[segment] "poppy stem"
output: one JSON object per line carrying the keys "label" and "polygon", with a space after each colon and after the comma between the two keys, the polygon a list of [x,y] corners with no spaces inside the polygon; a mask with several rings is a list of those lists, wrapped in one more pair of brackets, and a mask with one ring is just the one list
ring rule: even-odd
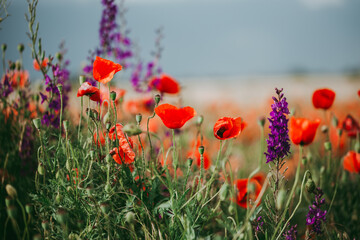
{"label": "poppy stem", "polygon": [[81,97],[81,108],[80,117],[78,131],[78,140],[81,144],[80,139],[81,125],[83,114],[83,97]]}
{"label": "poppy stem", "polygon": [[177,173],[176,175],[178,162],[177,156],[176,145],[175,131],[176,130],[172,129],[173,145],[173,159],[174,175],[174,179],[175,188],[176,190],[177,177]]}
{"label": "poppy stem", "polygon": [[59,91],[60,95],[60,101],[61,105],[60,112],[59,130],[59,136],[57,149],[57,151],[60,146],[61,142],[62,126],[62,122],[63,106],[63,102],[62,91]]}

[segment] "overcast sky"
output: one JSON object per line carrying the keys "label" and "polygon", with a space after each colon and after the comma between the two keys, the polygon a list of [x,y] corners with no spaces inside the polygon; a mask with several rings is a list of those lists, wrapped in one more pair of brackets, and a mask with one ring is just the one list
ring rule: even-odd
{"label": "overcast sky", "polygon": [[[150,52],[153,48],[156,28],[163,25],[165,37],[163,42],[164,54],[161,61],[164,71],[177,77],[282,74],[298,69],[319,73],[341,73],[346,69],[360,67],[360,1],[356,0],[129,0],[124,3],[128,9],[127,17],[130,37],[138,43],[141,48],[141,55],[147,61],[150,57]],[[60,42],[64,39],[69,52],[67,57],[71,60],[71,69],[76,75],[90,50],[98,44],[98,28],[102,10],[100,0],[39,0],[37,19],[40,23],[40,35],[47,53],[55,53]],[[16,47],[18,43],[30,43],[26,37],[27,25],[23,14],[27,11],[26,0],[12,0],[9,10],[11,16],[1,24],[0,43],[7,42],[9,50],[6,57],[13,60],[18,57]],[[25,59],[31,59],[30,50],[27,48]],[[30,66],[30,60],[24,62]]]}

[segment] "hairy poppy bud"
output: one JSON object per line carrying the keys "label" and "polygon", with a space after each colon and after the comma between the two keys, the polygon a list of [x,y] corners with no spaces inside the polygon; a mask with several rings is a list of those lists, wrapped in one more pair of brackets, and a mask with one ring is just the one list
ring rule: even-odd
{"label": "hairy poppy bud", "polygon": [[135,215],[132,211],[129,211],[125,216],[125,222],[130,223],[128,224],[133,224],[135,220],[136,216]]}
{"label": "hairy poppy bud", "polygon": [[111,127],[111,123],[110,122],[106,122],[105,126],[107,131],[109,132]]}
{"label": "hairy poppy bud", "polygon": [[63,123],[64,128],[65,132],[68,132],[69,125],[69,121],[68,120],[64,120]]}
{"label": "hairy poppy bud", "polygon": [[22,66],[20,61],[18,59],[15,63],[15,67],[17,71],[18,69],[18,71],[22,69],[21,68]]}
{"label": "hairy poppy bud", "polygon": [[62,92],[63,86],[62,84],[61,84],[57,84],[57,87],[61,95]]}
{"label": "hairy poppy bud", "polygon": [[201,114],[200,117],[199,115],[196,121],[196,124],[199,126],[201,126],[203,122],[204,118]]}
{"label": "hairy poppy bud", "polygon": [[127,124],[122,128],[123,132],[127,134],[129,136],[134,136],[138,135],[142,133],[142,130],[135,125],[136,124],[130,123],[128,124]]}
{"label": "hairy poppy bud", "polygon": [[86,77],[84,75],[80,75],[79,78],[79,84],[81,85],[86,81]]}
{"label": "hairy poppy bud", "polygon": [[57,221],[61,224],[65,224],[67,220],[68,216],[68,215],[67,211],[63,208],[59,208],[56,213],[56,217]]}
{"label": "hairy poppy bud", "polygon": [[72,162],[70,158],[69,157],[66,161],[65,165],[66,169],[70,172],[72,168]]}
{"label": "hairy poppy bud", "polygon": [[204,154],[204,146],[200,146],[198,149],[198,150],[201,156],[202,155]]}
{"label": "hairy poppy bud", "polygon": [[45,171],[45,169],[42,163],[39,163],[38,166],[37,170],[40,175],[44,175]]}
{"label": "hairy poppy bud", "polygon": [[229,189],[230,188],[229,184],[225,183],[224,183],[220,189],[220,191],[219,196],[221,201],[222,201],[226,200],[228,195]]}
{"label": "hairy poppy bud", "polygon": [[338,120],[335,115],[333,116],[331,121],[333,126],[336,127],[337,127],[339,122],[338,121]]}
{"label": "hairy poppy bud", "polygon": [[7,46],[4,42],[1,46],[2,51],[5,52],[7,48]]}
{"label": "hairy poppy bud", "polygon": [[331,151],[332,147],[331,142],[328,142],[328,141],[324,143],[324,147],[326,151]]}
{"label": "hairy poppy bud", "polygon": [[140,113],[136,115],[136,121],[139,126],[142,120],[142,113],[141,115]]}
{"label": "hairy poppy bud", "polygon": [[45,221],[42,221],[41,225],[44,231],[46,231],[50,229],[49,225],[49,221],[47,220],[43,220]]}
{"label": "hairy poppy bud", "polygon": [[196,197],[198,202],[200,202],[202,200],[202,196],[201,193],[197,193],[197,196]]}
{"label": "hairy poppy bud", "polygon": [[235,204],[231,203],[228,208],[228,210],[230,215],[234,215],[236,210],[234,205]]}
{"label": "hairy poppy bud", "polygon": [[55,198],[55,202],[58,204],[60,204],[62,202],[63,198],[61,194],[59,193],[58,192]]}
{"label": "hairy poppy bud", "polygon": [[110,210],[110,205],[107,203],[101,203],[100,206],[101,210],[104,214],[108,214]]}
{"label": "hairy poppy bud", "polygon": [[258,119],[258,125],[262,127],[264,127],[266,120],[267,119],[263,116],[259,118]]}
{"label": "hairy poppy bud", "polygon": [[106,154],[105,160],[107,164],[108,162],[108,164],[112,161],[112,157],[109,153],[107,156]]}
{"label": "hairy poppy bud", "polygon": [[111,191],[111,186],[108,182],[108,184],[106,184],[105,188],[105,192],[110,193]]}
{"label": "hairy poppy bud", "polygon": [[33,123],[36,129],[39,130],[40,130],[41,125],[41,121],[40,118],[35,118],[34,120],[33,118]]}
{"label": "hairy poppy bud", "polygon": [[28,204],[25,205],[25,209],[27,213],[27,214],[31,215],[33,212],[33,205],[28,203]]}
{"label": "hairy poppy bud", "polygon": [[7,207],[7,210],[6,208],[8,216],[12,219],[16,219],[17,215],[17,209],[14,205],[10,205],[12,206]]}
{"label": "hairy poppy bud", "polygon": [[324,124],[321,128],[321,132],[325,134],[328,132],[328,127],[325,125]]}
{"label": "hairy poppy bud", "polygon": [[17,48],[20,53],[22,53],[23,52],[25,47],[24,48],[24,44],[20,43],[21,44],[18,44]]}
{"label": "hairy poppy bud", "polygon": [[58,52],[55,54],[55,57],[60,61],[63,59],[63,57],[62,53]]}
{"label": "hairy poppy bud", "polygon": [[17,199],[17,193],[16,189],[12,186],[13,185],[7,184],[5,188],[8,195],[13,199]]}
{"label": "hairy poppy bud", "polygon": [[89,186],[86,188],[87,195],[88,194],[90,197],[92,195],[93,191],[93,187]]}
{"label": "hairy poppy bud", "polygon": [[156,107],[158,105],[161,99],[161,96],[158,94],[156,94],[155,97],[154,96]]}
{"label": "hairy poppy bud", "polygon": [[187,161],[187,165],[189,169],[192,165],[193,161],[193,159],[192,158],[188,158]]}
{"label": "hairy poppy bud", "polygon": [[305,186],[307,190],[309,193],[313,193],[316,187],[314,182],[311,177],[309,178],[308,178]]}
{"label": "hairy poppy bud", "polygon": [[6,195],[5,200],[6,207],[8,207],[13,203],[13,199],[9,196],[7,196]]}
{"label": "hairy poppy bud", "polygon": [[111,91],[110,94],[110,99],[113,101],[117,100],[116,99],[116,92],[115,91]]}

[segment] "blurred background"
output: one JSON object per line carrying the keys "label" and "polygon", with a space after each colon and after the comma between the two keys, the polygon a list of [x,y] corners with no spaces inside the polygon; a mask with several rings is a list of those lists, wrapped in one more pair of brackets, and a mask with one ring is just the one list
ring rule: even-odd
{"label": "blurred background", "polygon": [[[125,15],[129,36],[137,47],[138,53],[144,61],[151,59],[151,52],[154,48],[156,36],[155,30],[161,27],[164,35],[161,44],[164,49],[160,62],[163,71],[175,77],[184,87],[184,94],[191,95],[193,99],[200,101],[217,98],[251,102],[262,102],[272,94],[274,87],[284,87],[286,92],[295,97],[305,97],[311,103],[309,97],[317,87],[332,87],[340,98],[355,98],[357,92],[353,90],[360,88],[359,76],[360,70],[360,1],[352,0],[191,0],[128,0],[123,3],[127,11]],[[99,44],[98,32],[102,9],[101,0],[40,0],[37,11],[37,19],[40,23],[39,34],[43,41],[43,49],[52,55],[58,51],[59,44],[63,39],[68,50],[67,57],[70,61],[69,68],[74,79],[80,74],[90,50]],[[25,0],[11,0],[8,9],[10,16],[1,23],[0,42],[8,44],[7,58],[13,60],[18,59],[17,44],[23,42],[26,46],[24,57],[25,68],[32,69],[31,51],[28,46],[29,40],[25,34],[28,30],[24,15],[27,11],[27,4]],[[39,72],[30,71],[30,77],[33,82],[41,76]],[[118,85],[129,84],[125,72]]]}

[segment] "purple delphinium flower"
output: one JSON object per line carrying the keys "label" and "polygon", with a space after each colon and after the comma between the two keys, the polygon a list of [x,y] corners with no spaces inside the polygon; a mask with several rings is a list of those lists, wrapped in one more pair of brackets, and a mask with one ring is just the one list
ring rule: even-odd
{"label": "purple delphinium flower", "polygon": [[288,120],[286,116],[290,113],[288,108],[288,104],[285,98],[283,92],[282,94],[283,89],[279,90],[276,87],[276,92],[279,98],[273,97],[274,102],[275,103],[271,105],[272,111],[270,114],[270,118],[268,118],[269,122],[269,127],[271,131],[269,135],[269,139],[267,139],[268,148],[266,154],[267,163],[276,160],[282,159],[288,155],[290,148],[288,131]]}
{"label": "purple delphinium flower", "polygon": [[297,224],[293,225],[295,226],[291,226],[289,230],[287,230],[284,234],[283,232],[283,236],[284,236],[286,240],[296,240],[297,236]]}
{"label": "purple delphinium flower", "polygon": [[315,195],[315,199],[312,205],[310,206],[309,207],[309,211],[306,218],[306,225],[312,226],[311,227],[311,229],[310,234],[314,233],[318,235],[323,234],[322,229],[321,227],[322,223],[326,221],[326,216],[327,210],[323,211],[321,210],[321,206],[325,203],[325,199],[323,197],[322,199],[323,193],[323,192],[320,188],[316,188],[315,192],[314,190]]}
{"label": "purple delphinium flower", "polygon": [[2,84],[0,81],[0,88],[1,96],[5,98],[13,92],[13,89],[10,82],[8,77],[6,73],[4,76],[4,79]]}

